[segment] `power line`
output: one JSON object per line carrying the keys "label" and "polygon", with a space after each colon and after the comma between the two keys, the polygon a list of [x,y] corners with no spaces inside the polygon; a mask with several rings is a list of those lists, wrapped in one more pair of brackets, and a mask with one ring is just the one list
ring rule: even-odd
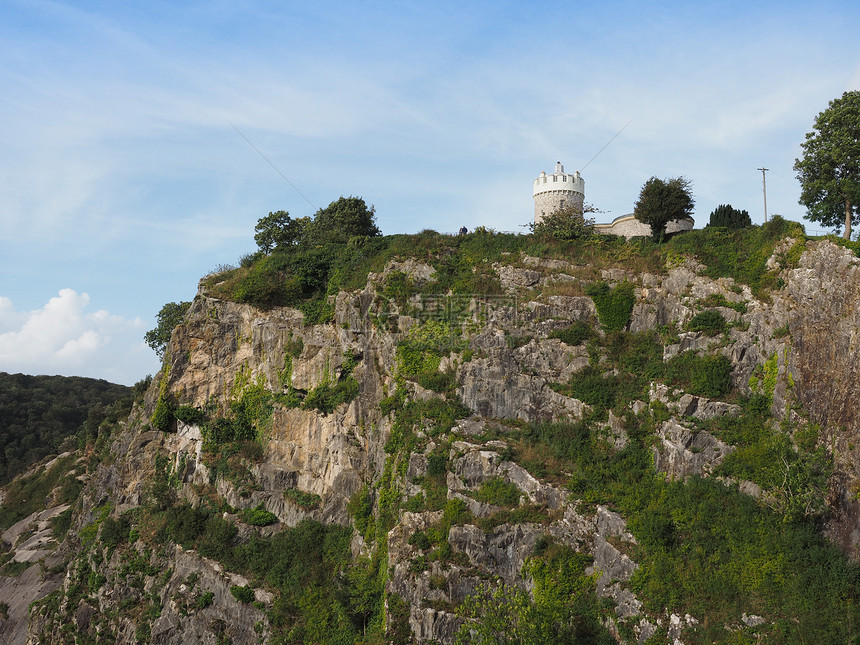
{"label": "power line", "polygon": [[232,122],[228,122],[231,126],[255,151],[300,195],[300,196],[304,198],[314,211],[320,210],[285,176],[283,172],[272,163]]}
{"label": "power line", "polygon": [[580,169],[580,172],[586,168],[600,153],[608,147],[615,138],[620,135],[623,130],[633,121],[631,120],[626,123],[598,152]]}

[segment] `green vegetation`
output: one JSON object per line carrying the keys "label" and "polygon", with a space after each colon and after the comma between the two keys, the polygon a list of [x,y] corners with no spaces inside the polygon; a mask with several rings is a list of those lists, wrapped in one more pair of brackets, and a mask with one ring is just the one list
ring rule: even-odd
{"label": "green vegetation", "polygon": [[712,278],[731,277],[737,282],[749,285],[757,297],[762,297],[770,290],[778,287],[777,276],[767,268],[766,263],[777,243],[788,236],[802,238],[805,233],[801,225],[774,215],[769,222],[761,226],[754,226],[739,230],[711,229],[694,230],[674,237],[667,245],[670,251],[678,254],[696,257],[698,261],[705,265],[704,275]]}
{"label": "green vegetation", "polygon": [[[5,529],[36,511],[45,509],[53,505],[74,502],[83,486],[75,477],[86,469],[84,465],[76,465],[78,458],[76,454],[71,454],[55,461],[50,468],[37,470],[33,473],[16,479],[5,488],[6,496],[0,509],[0,529]],[[55,504],[48,503],[50,499],[55,500]],[[55,491],[57,493],[55,497],[51,494]]]}
{"label": "green vegetation", "polygon": [[311,493],[296,489],[286,489],[283,494],[285,499],[288,499],[301,508],[309,510],[316,508],[321,504],[321,497],[315,493]]}
{"label": "green vegetation", "polygon": [[652,239],[656,242],[662,242],[665,235],[666,225],[671,221],[691,217],[694,205],[691,183],[685,176],[662,180],[652,176],[643,186],[640,192],[639,198],[634,207],[634,216],[641,222],[650,226]]}
{"label": "green vegetation", "polygon": [[808,208],[806,218],[827,227],[843,227],[843,238],[850,241],[852,226],[860,221],[860,91],[845,91],[840,98],[830,101],[828,108],[817,116],[812,131],[808,133],[802,145],[803,157],[795,161],[794,168],[801,185],[801,196],[798,202]]}
{"label": "green vegetation", "polygon": [[601,608],[594,589],[596,575],[585,575],[585,569],[591,562],[591,557],[557,545],[547,539],[542,539],[538,552],[525,563],[523,573],[534,580],[534,599],[518,588],[501,584],[484,584],[457,608],[457,613],[467,619],[457,634],[456,645],[515,642],[537,645],[553,645],[557,643],[590,643],[594,645],[610,645],[617,642],[601,622]]}
{"label": "green vegetation", "polygon": [[163,358],[172,334],[175,327],[182,323],[185,315],[191,304],[187,301],[177,303],[173,302],[166,303],[161,309],[156,316],[157,326],[153,329],[147,332],[144,337],[145,342],[154,350],[160,359]]}
{"label": "green vegetation", "polygon": [[708,227],[723,227],[731,229],[740,229],[748,227],[752,225],[751,219],[747,210],[738,210],[729,205],[724,204],[717,207],[711,212]]}
{"label": "green vegetation", "polygon": [[624,281],[611,289],[606,282],[599,282],[589,285],[585,292],[592,298],[597,309],[600,321],[605,331],[619,331],[625,329],[629,323],[635,301],[634,284]]}
{"label": "green vegetation", "polygon": [[32,376],[0,372],[0,486],[37,462],[50,455],[73,449],[97,438],[101,428],[128,416],[131,407],[133,394],[142,388],[131,388],[101,380],[80,377]]}
{"label": "green vegetation", "polygon": [[255,595],[253,588],[249,586],[245,586],[231,585],[230,591],[234,598],[238,601],[246,604],[254,601]]}
{"label": "green vegetation", "polygon": [[[209,278],[208,289],[261,307],[287,301],[304,309],[307,323],[331,321],[331,298],[338,289],[362,287],[369,271],[379,272],[392,258],[415,257],[434,265],[436,281],[419,285],[402,272],[390,272],[371,308],[377,326],[398,332],[391,388],[379,406],[384,422],[361,430],[374,438],[387,431],[380,477],[361,486],[347,503],[353,527],[328,526],[308,520],[277,532],[255,529],[278,521],[263,505],[238,511],[219,498],[212,485],[219,476],[231,482],[243,500],[260,487],[251,472],[263,456],[273,414],[280,406],[328,413],[359,395],[355,371],[363,357],[346,353],[318,387],[306,393],[292,388],[292,365],[305,349],[300,336],[287,342],[275,392],[247,368],[237,376],[224,412],[177,405],[164,390],[151,423],[168,431],[176,419],[201,426],[205,442],[204,460],[213,480],[194,487],[196,506],[180,502],[177,492],[185,464],[159,455],[144,507],[116,517],[108,504],[95,510],[79,536],[83,554],[70,565],[69,585],[34,606],[34,612],[70,612],[107,583],[98,564],[116,557],[130,593],[116,616],[130,620],[142,642],[150,637],[171,544],[176,543],[247,577],[251,584],[230,589],[237,602],[253,603],[255,587],[275,594],[272,603],[254,603],[267,613],[272,643],[409,643],[409,607],[397,593],[384,593],[389,572],[388,535],[402,511],[438,511],[440,519],[409,535],[411,572],[428,575],[431,590],[446,589],[445,568],[457,563],[467,575],[482,575],[448,542],[452,526],[471,523],[488,532],[508,522],[548,526],[561,513],[527,501],[518,487],[502,477],[491,477],[469,493],[478,501],[499,507],[488,517],[475,518],[461,499],[448,499],[447,477],[459,445],[451,429],[471,412],[456,397],[455,370],[439,371],[445,357],[465,361],[469,326],[482,318],[461,303],[447,306],[432,320],[414,295],[501,294],[492,263],[518,260],[520,253],[573,260],[596,306],[602,331],[581,320],[550,334],[572,347],[585,343],[592,363],[553,389],[592,406],[584,419],[571,423],[488,422],[486,435],[468,441],[505,440],[500,459],[518,462],[532,474],[569,490],[585,515],[601,503],[623,514],[637,542],[620,545],[639,565],[630,585],[644,603],[643,616],[691,613],[702,622],[682,635],[685,643],[738,642],[849,642],[860,614],[860,572],[819,535],[826,485],[832,465],[812,423],[778,423],[769,413],[780,367],[776,354],[755,372],[748,401],[732,390],[731,362],[724,355],[686,352],[663,361],[663,345],[677,341],[677,325],[640,333],[627,332],[635,300],[633,283],[594,282],[601,269],[622,266],[658,273],[691,257],[763,294],[780,285],[761,259],[783,233],[802,237],[801,228],[780,220],[739,233],[724,227],[692,232],[660,244],[585,236],[500,235],[484,229],[458,238],[425,231],[415,236],[329,235],[311,219],[291,220],[286,213],[274,213],[258,228],[260,251],[237,268]],[[484,576],[475,593],[461,604],[429,599],[424,603],[456,612],[466,620],[457,642],[612,643],[605,621],[615,609],[596,597],[590,558],[546,537],[539,539],[520,573],[531,581],[532,594]],[[672,482],[654,470],[655,433],[670,412],[658,402],[633,408],[632,401],[648,401],[648,387],[654,380],[691,393],[740,403],[741,414],[704,421],[682,420],[694,430],[705,430],[736,447],[715,474],[759,485],[765,491],[759,504],[732,484],[707,478]],[[12,500],[77,494],[73,478],[57,473],[21,480]],[[186,597],[173,599],[183,616],[211,605],[215,596],[188,580]],[[695,315],[686,328],[716,335],[728,329],[724,317],[712,308]],[[282,497],[303,510],[318,508],[323,500],[309,492],[287,488]],[[606,426],[610,410],[627,437],[626,447],[617,448]],[[532,338],[533,329],[511,329],[507,346],[520,348]],[[763,615],[768,623],[754,631],[739,625],[742,613]],[[353,528],[363,536],[369,556],[352,559]],[[413,497],[403,494],[407,473],[424,459],[427,471],[411,480]],[[410,314],[421,320],[406,330],[384,312]],[[696,306],[746,308],[712,295]],[[71,513],[57,518],[53,528],[61,536],[71,524]],[[629,638],[636,618],[618,624],[621,635]],[[100,431],[85,438],[90,447],[110,434]],[[226,639],[226,625],[210,624],[219,639]],[[800,242],[785,255],[789,263],[803,250]],[[431,391],[412,399],[413,383]],[[564,288],[581,297],[580,282]],[[343,215],[339,207],[318,219]]]}
{"label": "green vegetation", "polygon": [[549,338],[555,338],[559,339],[566,344],[572,346],[577,346],[593,337],[594,331],[589,323],[583,320],[578,320],[568,327],[550,332]]}
{"label": "green vegetation", "polygon": [[690,331],[700,331],[704,333],[708,336],[714,336],[723,333],[726,329],[726,320],[720,312],[713,310],[707,310],[696,314],[688,323],[686,328]]}
{"label": "green vegetation", "polygon": [[522,492],[515,484],[499,477],[495,477],[487,480],[481,484],[478,490],[471,495],[477,500],[484,503],[502,506],[515,506],[519,505]]}
{"label": "green vegetation", "polygon": [[256,508],[243,510],[240,516],[245,523],[255,526],[267,526],[278,522],[277,516],[273,513],[267,511],[261,502]]}
{"label": "green vegetation", "polygon": [[562,240],[570,240],[591,237],[593,233],[594,218],[585,218],[584,212],[594,212],[594,208],[586,205],[584,209],[571,206],[564,207],[544,216],[539,223],[530,223],[529,228],[536,237],[551,237]]}

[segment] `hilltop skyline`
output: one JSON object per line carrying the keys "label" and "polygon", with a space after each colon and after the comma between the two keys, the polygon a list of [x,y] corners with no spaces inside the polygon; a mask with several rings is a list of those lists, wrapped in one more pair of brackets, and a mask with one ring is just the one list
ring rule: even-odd
{"label": "hilltop skyline", "polygon": [[755,224],[763,222],[761,167],[767,167],[767,212],[803,222],[809,232],[822,232],[804,219],[792,165],[817,114],[844,91],[860,89],[860,56],[845,53],[860,15],[856,3],[657,3],[607,2],[596,8],[513,3],[328,3],[324,11],[272,2],[151,2],[135,6],[109,2],[10,1],[2,7],[0,73],[3,157],[0,161],[0,242],[3,248],[0,290],[0,371],[89,376],[130,384],[158,370],[157,356],[142,341],[163,303],[192,299],[199,277],[254,250],[253,225],[271,210],[304,217],[341,196],[358,195],[374,206],[383,234],[482,227],[519,232],[533,217],[532,180],[559,162],[585,179],[586,201],[601,210],[600,223],[630,212],[646,179],[684,175],[692,181],[697,228],[720,203],[748,210]]}

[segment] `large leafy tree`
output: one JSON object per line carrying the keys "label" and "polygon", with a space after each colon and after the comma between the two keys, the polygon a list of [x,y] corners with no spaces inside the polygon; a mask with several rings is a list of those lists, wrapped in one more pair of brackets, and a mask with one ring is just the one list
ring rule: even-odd
{"label": "large leafy tree", "polygon": [[147,344],[154,350],[160,359],[162,359],[168,343],[175,327],[183,322],[183,318],[191,303],[187,301],[177,303],[173,302],[166,303],[157,314],[157,326],[153,329],[146,332],[144,339]]}
{"label": "large leafy tree", "polygon": [[665,234],[666,224],[674,220],[690,217],[693,210],[694,202],[691,192],[691,183],[686,177],[663,179],[652,177],[644,184],[634,208],[634,216],[640,221],[651,227],[652,236],[655,241],[662,241]]}
{"label": "large leafy tree", "polygon": [[300,242],[306,226],[310,222],[310,218],[292,218],[287,211],[275,211],[260,219],[255,227],[255,240],[261,252],[268,253],[276,249],[284,249],[295,245]]}
{"label": "large leafy tree", "polygon": [[382,234],[375,222],[375,210],[373,206],[368,207],[363,199],[358,197],[341,197],[316,213],[312,222],[307,231],[308,241],[313,244],[336,243],[347,243],[351,237],[374,237]]}
{"label": "large leafy tree", "polygon": [[802,143],[803,157],[795,161],[794,168],[801,185],[800,203],[808,209],[806,219],[818,222],[827,227],[839,228],[844,225],[843,238],[850,239],[852,225],[860,221],[860,121],[860,91],[845,92],[840,98],[831,101],[828,108],[817,116],[812,131],[806,134],[806,140]]}

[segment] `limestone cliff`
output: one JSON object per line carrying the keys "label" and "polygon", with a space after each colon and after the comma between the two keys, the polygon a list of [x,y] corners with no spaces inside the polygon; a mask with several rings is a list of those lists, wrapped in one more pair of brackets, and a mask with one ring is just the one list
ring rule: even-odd
{"label": "limestone cliff", "polygon": [[[213,297],[203,282],[184,323],[173,333],[163,369],[87,481],[66,538],[36,558],[33,539],[57,508],[26,520],[2,535],[11,562],[43,562],[0,580],[0,589],[25,588],[0,625],[9,642],[70,642],[76,632],[97,643],[311,642],[309,627],[284,628],[281,593],[258,575],[234,570],[201,545],[214,526],[231,527],[231,545],[254,544],[309,520],[347,528],[352,562],[377,562],[383,609],[354,610],[351,629],[368,633],[370,623],[391,642],[446,643],[478,633],[483,615],[468,601],[501,587],[529,602],[550,602],[545,565],[583,556],[581,602],[594,595],[594,622],[575,625],[594,642],[700,642],[732,633],[780,639],[781,609],[751,600],[718,620],[682,611],[684,599],[651,599],[659,549],[676,547],[691,524],[676,511],[660,531],[648,523],[662,513],[641,514],[596,483],[600,467],[577,461],[581,435],[596,455],[631,455],[670,482],[712,480],[767,512],[822,523],[829,538],[853,558],[860,543],[860,472],[853,452],[860,447],[860,419],[850,394],[856,378],[860,263],[851,251],[828,242],[787,238],[769,260],[779,287],[760,297],[730,278],[710,278],[695,257],[675,258],[658,272],[632,271],[620,261],[599,270],[570,261],[511,254],[493,265],[502,294],[389,297],[383,287],[393,274],[432,293],[434,267],[414,259],[391,261],[360,290],[333,295],[334,321],[308,326],[296,308],[258,309]],[[776,475],[754,479],[731,419],[747,418],[750,397],[764,405],[769,445],[782,445]],[[832,460],[825,513],[813,498],[798,507],[800,494],[824,497],[824,487],[782,485],[815,449]],[[629,317],[621,332],[606,331],[596,296],[585,294],[597,282],[633,293]],[[686,364],[701,372],[727,366],[725,389],[713,394],[693,376],[678,376]],[[180,529],[170,523],[171,508],[209,509],[204,516],[185,509]],[[689,324],[706,311],[717,331]],[[564,441],[543,444],[540,433],[561,432]],[[352,591],[345,567],[336,578]],[[583,332],[578,341],[564,335],[574,328]]]}

